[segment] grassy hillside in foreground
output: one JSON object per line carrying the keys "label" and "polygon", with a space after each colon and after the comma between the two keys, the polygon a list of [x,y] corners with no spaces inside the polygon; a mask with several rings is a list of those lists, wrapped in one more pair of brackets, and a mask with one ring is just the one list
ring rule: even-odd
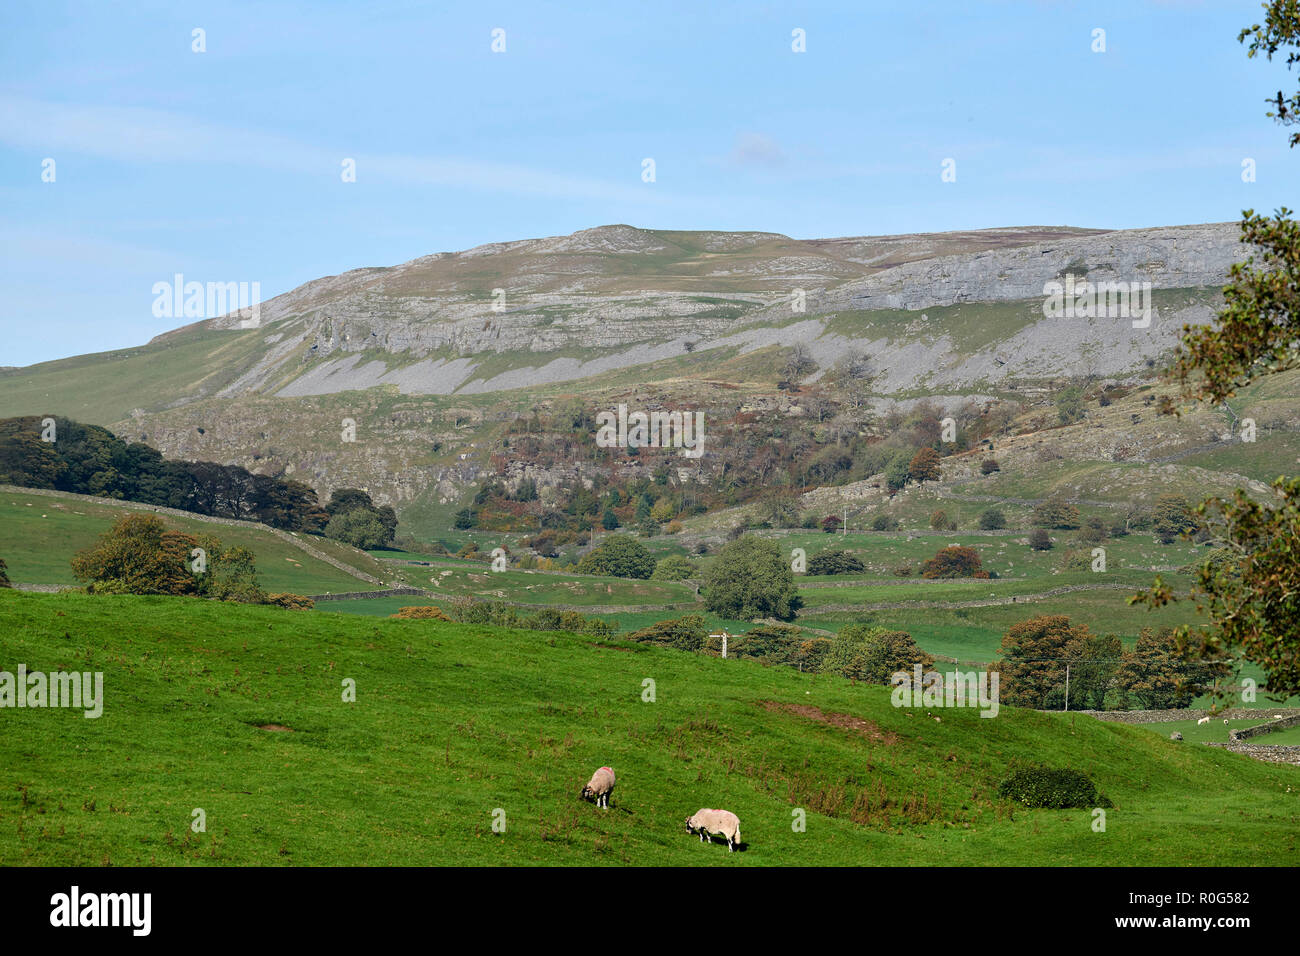
{"label": "grassy hillside in foreground", "polygon": [[[13,582],[78,586],[69,563],[75,552],[93,545],[99,535],[129,510],[110,499],[87,501],[80,498],[0,491],[0,556],[7,562],[9,577]],[[308,594],[370,590],[376,586],[327,564],[260,526],[230,526],[195,518],[161,515],[162,520],[171,527],[193,534],[214,534],[224,545],[247,547],[255,556],[261,585],[268,590]],[[346,562],[338,543],[311,538],[312,545]],[[373,565],[382,575],[384,568],[364,553],[347,547],[360,563]]]}
{"label": "grassy hillside in foreground", "polygon": [[[1294,865],[1300,826],[1300,770],[1165,739],[1142,728],[1005,708],[992,720],[972,710],[943,710],[941,721],[890,705],[888,690],[758,665],[581,637],[232,605],[176,598],[0,593],[0,668],[102,670],[106,702],[99,720],[66,710],[4,710],[0,749],[0,864],[643,864],[778,865],[797,864]],[[1016,761],[1040,761],[1085,769],[1113,802],[1104,834],[1093,832],[1090,810],[1026,811],[999,799],[996,786]],[[682,819],[701,806],[724,806],[740,815],[746,853],[702,845],[683,832]],[[577,800],[578,789],[602,763],[616,767],[615,808],[603,812]],[[206,811],[207,833],[189,831],[193,808]],[[356,703],[341,702],[343,679],[356,680]],[[807,810],[807,832],[791,830],[795,808]],[[656,702],[642,702],[645,679],[655,680]],[[497,809],[505,811],[506,833],[491,831]]]}

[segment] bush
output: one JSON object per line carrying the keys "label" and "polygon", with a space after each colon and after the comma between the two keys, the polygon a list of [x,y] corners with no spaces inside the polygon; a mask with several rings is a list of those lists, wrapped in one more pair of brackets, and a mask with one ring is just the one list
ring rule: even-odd
{"label": "bush", "polygon": [[701,615],[688,615],[680,618],[662,621],[628,634],[627,640],[690,651],[700,651],[708,635],[708,629]]}
{"label": "bush", "polygon": [[1046,551],[1052,549],[1053,543],[1050,534],[1044,529],[1038,528],[1031,532],[1029,536],[1029,542],[1032,549],[1036,551]]}
{"label": "bush", "polygon": [[865,568],[861,560],[846,550],[831,550],[821,552],[809,560],[807,570],[808,575],[831,575],[864,572]]}
{"label": "bush", "polygon": [[904,564],[894,568],[892,572],[895,576],[904,577],[910,576],[913,572],[913,569],[910,565]]}
{"label": "bush", "polygon": [[951,531],[956,529],[956,523],[943,509],[937,509],[930,516],[929,522],[931,529],[938,531]]}
{"label": "bush", "polygon": [[900,525],[898,519],[886,514],[877,514],[872,522],[873,529],[877,531],[890,531],[897,530]]}
{"label": "bush", "polygon": [[1075,506],[1059,498],[1053,498],[1040,503],[1033,511],[1033,523],[1036,527],[1056,529],[1074,529],[1080,526],[1080,513]]}
{"label": "bush", "polygon": [[843,523],[842,519],[838,516],[834,515],[827,515],[820,522],[822,528],[825,533],[833,533],[837,531]]}
{"label": "bush", "polygon": [[980,469],[982,474],[985,475],[1000,471],[1000,465],[998,461],[994,459],[986,459],[981,464]]}
{"label": "bush", "polygon": [[679,555],[670,555],[658,561],[651,576],[651,580],[668,581],[676,581],[691,578],[697,575],[699,570],[697,566],[686,557]]}
{"label": "bush", "polygon": [[1090,516],[1085,522],[1079,534],[1080,540],[1086,543],[1097,544],[1105,540],[1108,535],[1107,529],[1104,519],[1098,516]]}
{"label": "bush", "polygon": [[451,621],[453,619],[439,606],[408,606],[400,609],[390,617],[398,619]]}
{"label": "bush", "polygon": [[933,557],[922,564],[922,576],[928,579],[945,578],[970,577],[978,576],[982,569],[981,560],[977,551],[970,547],[955,545],[940,549]]}
{"label": "bush", "polygon": [[297,610],[306,610],[313,609],[316,603],[310,598],[305,596],[287,592],[267,593],[265,600],[266,604]]}
{"label": "bush", "polygon": [[1006,519],[1004,513],[1000,510],[990,508],[981,513],[979,520],[979,527],[983,530],[998,530],[1006,527]]}
{"label": "bush", "polygon": [[1051,809],[1111,807],[1113,803],[1099,792],[1087,775],[1080,771],[1065,768],[1055,769],[1044,766],[1036,766],[1015,771],[999,785],[999,794],[1026,807]]}
{"label": "bush", "polygon": [[576,573],[640,579],[649,579],[654,572],[656,563],[649,551],[635,539],[627,535],[620,534],[608,537],[595,549],[583,558],[576,567]]}

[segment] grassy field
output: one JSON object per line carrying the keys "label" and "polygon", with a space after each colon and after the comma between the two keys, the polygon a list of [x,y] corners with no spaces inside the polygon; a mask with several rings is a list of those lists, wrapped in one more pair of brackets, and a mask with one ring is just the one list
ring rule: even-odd
{"label": "grassy field", "polygon": [[[1293,865],[1300,826],[1300,770],[1167,740],[1143,728],[1005,708],[991,721],[970,710],[947,710],[940,721],[890,705],[888,690],[761,665],[577,637],[425,622],[400,622],[181,599],[0,593],[3,669],[103,671],[105,712],[97,721],[65,709],[7,711],[0,741],[0,865],[466,864],[817,865]],[[1104,833],[1093,832],[1090,810],[1027,811],[997,797],[997,785],[1013,766],[1030,760],[1082,768],[1114,802]],[[702,845],[683,831],[682,820],[701,806],[726,806],[741,817],[745,853]],[[603,763],[620,777],[611,811],[600,811],[576,799],[580,785]],[[206,812],[206,833],[189,830],[195,807]],[[356,702],[342,701],[343,680],[356,680]],[[791,828],[798,809],[807,811],[806,833]],[[645,680],[655,681],[655,702],[642,700]]]}
{"label": "grassy field", "polygon": [[[130,512],[106,498],[102,503],[70,498],[8,492],[0,493],[0,556],[7,561],[9,577],[13,582],[78,586],[68,562],[77,551],[90,546],[122,515]],[[246,547],[255,554],[260,583],[268,590],[307,594],[369,590],[374,586],[312,556],[262,528],[227,526],[201,520],[164,515],[161,519],[170,526],[192,534],[214,534],[225,545]],[[358,558],[361,565],[372,561],[362,552],[313,537],[310,544],[343,560]]]}
{"label": "grassy field", "polygon": [[[1143,724],[1138,726],[1159,732],[1166,737],[1175,731],[1184,735],[1184,742],[1199,743],[1225,743],[1229,741],[1229,731],[1260,725],[1262,721],[1255,719],[1229,719],[1226,724],[1222,718],[1212,718],[1208,724],[1202,725],[1193,720]],[[1248,739],[1248,743],[1266,745],[1300,745],[1300,727],[1293,727]]]}

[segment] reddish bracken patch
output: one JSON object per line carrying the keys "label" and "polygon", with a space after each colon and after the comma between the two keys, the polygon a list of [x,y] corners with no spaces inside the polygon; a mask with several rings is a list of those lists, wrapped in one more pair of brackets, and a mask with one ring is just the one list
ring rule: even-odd
{"label": "reddish bracken patch", "polygon": [[294,732],[292,728],[283,725],[275,724],[267,724],[263,725],[258,725],[257,729],[276,732]]}
{"label": "reddish bracken patch", "polygon": [[897,742],[897,735],[892,732],[883,731],[873,722],[853,715],[823,711],[818,707],[810,705],[800,705],[770,701],[760,701],[759,705],[770,712],[779,712],[788,713],[825,723],[855,732],[875,742],[890,746]]}

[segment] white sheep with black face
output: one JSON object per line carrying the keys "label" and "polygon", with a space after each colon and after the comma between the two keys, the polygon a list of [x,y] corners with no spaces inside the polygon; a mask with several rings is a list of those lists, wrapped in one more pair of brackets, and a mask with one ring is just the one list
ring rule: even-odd
{"label": "white sheep with black face", "polygon": [[686,831],[692,834],[699,833],[702,842],[710,842],[712,834],[719,834],[728,840],[729,853],[734,851],[741,841],[739,818],[735,814],[725,810],[702,808],[686,820]]}
{"label": "white sheep with black face", "polygon": [[609,798],[615,788],[615,773],[611,767],[601,767],[593,775],[591,779],[583,788],[580,795],[583,799],[592,800],[600,807],[608,808]]}

